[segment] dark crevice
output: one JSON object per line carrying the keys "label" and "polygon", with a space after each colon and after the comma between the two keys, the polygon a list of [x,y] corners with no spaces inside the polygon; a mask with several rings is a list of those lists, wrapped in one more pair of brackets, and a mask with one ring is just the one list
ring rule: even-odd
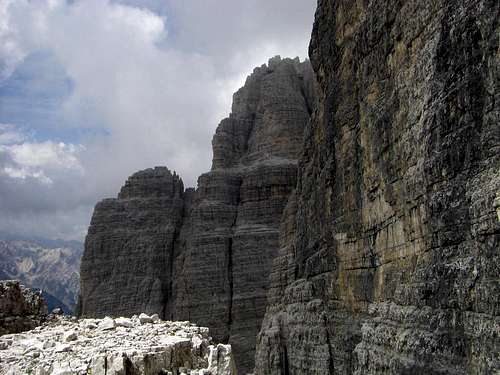
{"label": "dark crevice", "polygon": [[232,315],[233,305],[234,292],[233,279],[233,241],[234,229],[236,225],[238,217],[238,208],[242,199],[240,195],[241,191],[242,180],[239,181],[238,195],[235,203],[236,211],[234,215],[234,219],[231,225],[231,233],[228,239],[227,262],[227,270],[229,290],[228,312],[227,325],[228,332],[227,339],[228,343],[231,336],[231,329],[233,321]]}
{"label": "dark crevice", "polygon": [[248,152],[249,145],[248,145],[250,138],[255,126],[256,114],[257,113],[252,113],[251,116],[250,122],[250,126],[248,127],[246,136],[245,140],[244,149],[240,156],[247,152]]}
{"label": "dark crevice", "polygon": [[[162,318],[167,320],[167,314],[172,311],[171,306],[173,294],[173,286],[174,274],[173,276],[174,268],[174,254],[176,246],[179,241],[180,230],[175,229],[171,243],[170,249],[170,253],[168,255],[168,263],[167,267],[169,271],[168,274],[169,275],[166,287],[166,289],[163,294],[163,304]],[[170,314],[170,319],[173,319],[172,314]]]}
{"label": "dark crevice", "polygon": [[126,357],[124,359],[124,365],[125,375],[135,375],[136,373],[134,369],[134,366],[130,358]]}
{"label": "dark crevice", "polygon": [[301,78],[300,91],[305,103],[307,111],[309,116],[311,116],[313,112],[313,108],[314,104],[310,103],[310,101],[306,92],[306,89],[304,85],[303,78],[302,76]]}
{"label": "dark crevice", "polygon": [[327,320],[326,315],[323,315],[323,319],[326,335],[326,339],[328,348],[329,356],[329,371],[330,375],[335,373],[334,362],[333,358],[334,358],[332,350],[332,346],[330,338],[330,334],[328,328],[328,324]]}
{"label": "dark crevice", "polygon": [[286,346],[283,345],[281,349],[281,357],[282,355],[281,362],[282,366],[281,367],[281,375],[290,375],[290,370],[289,366],[288,355]]}
{"label": "dark crevice", "polygon": [[[182,192],[183,205],[181,218],[177,221],[170,246],[170,252],[168,255],[168,263],[165,267],[166,271],[168,268],[168,279],[164,285],[162,307],[162,318],[167,319],[174,320],[174,306],[172,305],[174,298],[173,286],[174,274],[174,264],[176,257],[180,255],[181,241],[181,237],[180,239],[182,229],[189,215],[189,211],[191,207],[192,189],[188,188]],[[164,248],[168,250],[168,247]]]}
{"label": "dark crevice", "polygon": [[232,322],[233,295],[233,256],[232,241],[233,243],[232,237],[230,237],[228,247],[228,263],[227,270],[228,274],[229,290],[229,295],[228,318],[227,323],[228,327],[228,341],[229,339],[231,330]]}

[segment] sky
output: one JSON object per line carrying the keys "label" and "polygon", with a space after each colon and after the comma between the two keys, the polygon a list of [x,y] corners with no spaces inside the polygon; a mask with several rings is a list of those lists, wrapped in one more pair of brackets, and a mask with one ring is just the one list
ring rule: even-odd
{"label": "sky", "polygon": [[0,0],[0,234],[80,240],[84,239],[95,202],[104,198],[116,196],[127,177],[138,170],[163,164],[180,174],[186,186],[196,186],[196,177],[210,169],[212,155],[211,140],[219,121],[230,113],[232,93],[243,85],[246,76],[273,56],[306,58],[317,0],[30,0]]}

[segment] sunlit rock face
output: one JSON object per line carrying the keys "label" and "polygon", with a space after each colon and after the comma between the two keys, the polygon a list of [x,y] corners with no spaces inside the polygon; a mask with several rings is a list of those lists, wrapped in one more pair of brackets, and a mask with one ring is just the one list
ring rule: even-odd
{"label": "sunlit rock face", "polygon": [[257,342],[255,374],[488,374],[500,371],[499,311],[500,225],[497,214],[500,185],[500,106],[498,84],[500,78],[498,2],[492,1],[368,1],[319,0],[309,53],[319,86],[319,104],[306,131],[304,150],[299,166],[297,190],[288,203],[281,226],[280,249],[272,270],[267,311]]}
{"label": "sunlit rock face", "polygon": [[213,161],[211,171],[199,177],[197,189],[184,191],[181,180],[166,169],[157,168],[140,172],[131,177],[117,198],[104,200],[96,206],[87,237],[81,271],[81,312],[84,316],[127,315],[141,312],[158,313],[165,318],[175,320],[189,320],[210,328],[214,340],[231,343],[239,372],[244,374],[253,368],[255,341],[265,310],[267,288],[272,261],[278,250],[279,227],[282,213],[290,194],[296,185],[297,163],[302,147],[304,131],[315,103],[313,72],[309,62],[275,57],[266,65],[259,67],[248,77],[244,87],[234,95],[231,115],[220,122],[213,140]]}

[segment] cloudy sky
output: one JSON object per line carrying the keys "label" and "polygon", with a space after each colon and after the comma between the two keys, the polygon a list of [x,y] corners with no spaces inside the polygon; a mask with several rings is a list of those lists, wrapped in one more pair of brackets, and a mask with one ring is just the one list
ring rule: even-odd
{"label": "cloudy sky", "polygon": [[121,1],[97,0],[0,0],[0,233],[83,240],[95,201],[116,195],[127,176],[137,170],[158,165],[165,165],[179,173],[187,186],[195,186],[197,176],[211,167],[211,139],[218,122],[229,113],[232,93],[244,83],[244,79],[253,69],[275,55],[305,58],[317,0],[133,0]]}

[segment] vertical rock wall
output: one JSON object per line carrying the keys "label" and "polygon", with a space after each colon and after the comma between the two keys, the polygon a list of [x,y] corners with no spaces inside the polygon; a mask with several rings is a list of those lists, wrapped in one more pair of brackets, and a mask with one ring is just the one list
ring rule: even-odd
{"label": "vertical rock wall", "polygon": [[269,270],[278,247],[278,232],[281,215],[290,193],[296,185],[297,163],[301,148],[304,128],[309,120],[310,110],[314,100],[312,71],[309,64],[278,57],[270,60],[268,65],[256,68],[243,87],[234,96],[231,116],[220,123],[212,142],[214,153],[212,170],[200,176],[191,211],[184,246],[176,259],[175,296],[171,312],[174,319],[187,319],[209,327],[216,340],[227,341],[232,345],[239,371],[245,373],[253,368],[255,341],[265,310]]}
{"label": "vertical rock wall", "polygon": [[84,316],[102,317],[109,314],[127,316],[143,312],[150,313],[163,313],[171,285],[174,244],[182,223],[184,208],[184,190],[182,180],[163,166],[135,173],[129,178],[116,199],[105,199],[96,205],[85,243],[85,248],[81,266],[80,314]]}
{"label": "vertical rock wall", "polygon": [[296,193],[288,203],[282,223],[280,249],[271,274],[269,304],[257,344],[255,374],[491,374],[500,371],[499,313],[500,225],[493,202],[500,189],[500,110],[499,9],[497,1],[486,0],[412,1],[380,0],[368,1],[320,0],[309,53],[319,84],[319,104],[308,127]]}
{"label": "vertical rock wall", "polygon": [[315,104],[313,72],[309,62],[275,57],[266,65],[256,68],[243,87],[234,96],[231,116],[220,123],[213,140],[213,169],[199,177],[197,191],[183,189],[180,179],[165,169],[146,170],[133,175],[122,189],[117,199],[105,200],[96,206],[87,237],[81,271],[81,313],[88,316],[127,315],[142,312],[160,312],[166,319],[187,320],[209,327],[214,340],[231,343],[239,371],[244,374],[253,368],[255,339],[265,312],[268,277],[272,261],[278,249],[279,225],[283,209],[296,184],[297,162],[302,148],[303,132]]}

